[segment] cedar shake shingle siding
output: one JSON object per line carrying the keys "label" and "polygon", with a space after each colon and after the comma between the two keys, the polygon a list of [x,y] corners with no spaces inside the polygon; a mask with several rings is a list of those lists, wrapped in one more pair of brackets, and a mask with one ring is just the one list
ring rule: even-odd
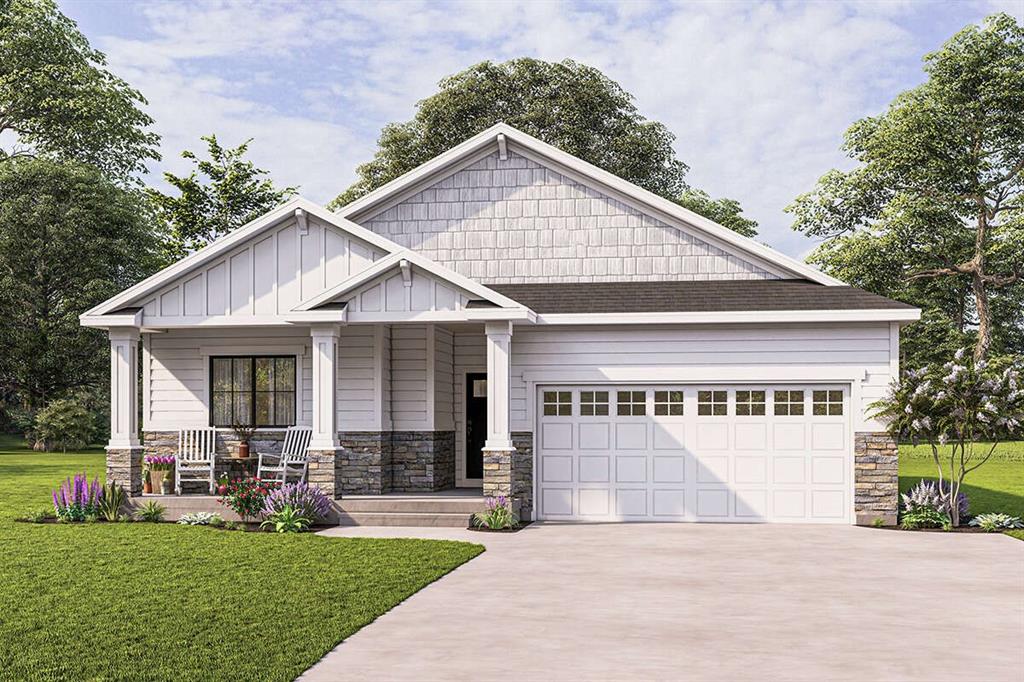
{"label": "cedar shake shingle siding", "polygon": [[853,287],[843,286],[825,286],[803,280],[751,280],[747,281],[571,283],[557,284],[498,284],[490,287],[540,314],[584,313],[773,311],[850,310],[913,308],[908,305]]}
{"label": "cedar shake shingle siding", "polygon": [[494,153],[426,188],[367,220],[359,220],[363,226],[481,283],[659,281],[731,280],[774,279],[777,275],[719,248],[690,233],[672,226],[511,151],[504,162]]}

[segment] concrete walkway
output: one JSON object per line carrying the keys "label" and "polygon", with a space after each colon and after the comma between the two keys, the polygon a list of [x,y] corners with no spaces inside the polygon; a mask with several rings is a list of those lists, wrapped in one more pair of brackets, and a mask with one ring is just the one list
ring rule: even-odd
{"label": "concrete walkway", "polygon": [[1024,672],[1024,542],[1000,535],[919,533],[840,526],[665,524],[564,525],[538,524],[512,535],[482,534],[455,529],[338,528],[324,534],[445,538],[484,543],[488,551],[393,609],[334,649],[302,677],[309,680],[634,679],[713,680],[831,680],[1020,681]]}

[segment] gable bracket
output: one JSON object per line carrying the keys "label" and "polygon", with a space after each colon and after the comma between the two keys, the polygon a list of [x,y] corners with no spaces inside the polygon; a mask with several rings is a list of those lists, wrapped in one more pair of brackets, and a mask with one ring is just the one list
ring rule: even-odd
{"label": "gable bracket", "polygon": [[309,229],[307,219],[307,215],[303,209],[297,207],[294,214],[297,221],[299,234],[303,236],[308,235]]}
{"label": "gable bracket", "polygon": [[508,158],[507,143],[505,135],[502,133],[497,134],[497,141],[499,152],[499,159],[502,161],[506,161]]}
{"label": "gable bracket", "polygon": [[412,287],[412,279],[411,266],[408,260],[403,258],[399,263],[404,286],[407,287]]}

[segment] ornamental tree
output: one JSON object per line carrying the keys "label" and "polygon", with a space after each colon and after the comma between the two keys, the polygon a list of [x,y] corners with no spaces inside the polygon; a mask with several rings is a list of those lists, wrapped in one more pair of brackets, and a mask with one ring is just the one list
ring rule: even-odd
{"label": "ornamental tree", "polygon": [[[897,438],[929,443],[938,472],[939,488],[948,498],[943,511],[949,513],[953,527],[961,522],[958,506],[947,502],[957,498],[967,475],[987,462],[999,443],[1020,433],[1024,424],[1024,387],[1021,383],[1019,358],[989,362],[976,360],[962,347],[951,361],[907,371],[900,380],[894,381],[886,398],[875,403],[876,415],[888,422],[889,431]],[[944,481],[945,465],[950,473],[948,483]]]}

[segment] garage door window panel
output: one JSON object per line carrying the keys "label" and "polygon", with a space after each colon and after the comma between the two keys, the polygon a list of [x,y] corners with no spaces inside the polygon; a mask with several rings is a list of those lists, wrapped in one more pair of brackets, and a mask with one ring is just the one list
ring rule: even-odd
{"label": "garage door window panel", "polygon": [[728,416],[728,391],[708,390],[698,391],[698,416]]}
{"label": "garage door window panel", "polygon": [[609,391],[580,391],[580,416],[609,416]]}
{"label": "garage door window panel", "polygon": [[646,397],[646,391],[617,391],[616,399],[617,401],[617,416],[646,416],[647,412]]}
{"label": "garage door window panel", "polygon": [[756,391],[745,390],[741,391],[736,391],[736,416],[764,416],[766,413],[766,392],[762,390]]}
{"label": "garage door window panel", "polygon": [[572,391],[543,391],[543,412],[544,416],[572,416]]}
{"label": "garage door window panel", "polygon": [[774,393],[774,412],[775,416],[803,416],[805,413],[804,407],[805,393],[803,390],[776,390]]}
{"label": "garage door window panel", "polygon": [[812,414],[815,416],[841,416],[843,413],[843,392],[840,390],[816,390],[812,392]]}
{"label": "garage door window panel", "polygon": [[681,390],[654,391],[654,412],[656,416],[682,416],[684,413],[684,392]]}

